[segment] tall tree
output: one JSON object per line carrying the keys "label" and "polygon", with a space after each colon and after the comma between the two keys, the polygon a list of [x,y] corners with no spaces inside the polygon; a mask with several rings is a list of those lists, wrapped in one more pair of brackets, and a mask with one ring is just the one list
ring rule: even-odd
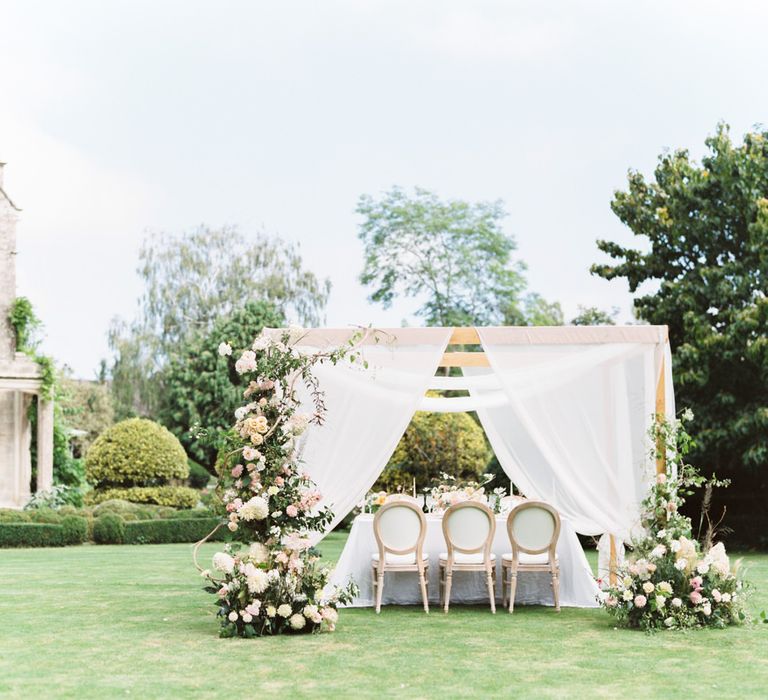
{"label": "tall tree", "polygon": [[595,306],[588,306],[578,305],[578,314],[570,321],[570,325],[581,325],[585,326],[594,325],[615,325],[615,319],[619,312],[619,307],[614,307],[609,311],[603,310]]}
{"label": "tall tree", "polygon": [[142,246],[138,271],[145,284],[137,319],[129,324],[116,319],[109,332],[109,343],[115,357],[111,372],[117,419],[132,415],[156,416],[162,394],[162,371],[175,352],[192,337],[210,332],[216,319],[230,314],[248,301],[266,301],[281,317],[307,325],[316,325],[320,322],[330,289],[330,281],[321,281],[311,272],[305,269],[297,247],[265,234],[247,238],[234,227],[216,229],[202,228],[177,236],[165,234],[152,235]]}
{"label": "tall tree", "polygon": [[684,149],[661,155],[652,180],[648,181],[639,172],[629,171],[627,191],[616,192],[611,207],[624,224],[648,243],[640,250],[601,240],[597,246],[617,262],[592,266],[592,272],[606,279],[625,278],[634,294],[644,282],[655,281],[658,290],[635,297],[637,317],[654,324],[668,324],[674,355],[675,386],[679,404],[694,409],[699,462],[722,475],[739,476],[724,497],[732,502],[739,501],[742,514],[750,510],[750,499],[763,499],[758,508],[763,519],[768,453],[768,132],[748,133],[741,144],[732,143],[727,125],[719,125],[715,134],[706,140],[708,151],[698,166]]}
{"label": "tall tree", "polygon": [[412,196],[396,186],[379,199],[366,195],[361,196],[356,210],[363,218],[359,231],[365,250],[365,264],[360,278],[362,283],[372,288],[370,300],[388,307],[399,293],[422,302],[417,312],[428,325],[490,325],[508,322],[524,323],[525,313],[520,297],[525,287],[523,263],[511,260],[516,247],[513,237],[501,231],[500,222],[506,215],[501,201],[469,203],[459,200],[444,201],[428,190],[417,188]]}

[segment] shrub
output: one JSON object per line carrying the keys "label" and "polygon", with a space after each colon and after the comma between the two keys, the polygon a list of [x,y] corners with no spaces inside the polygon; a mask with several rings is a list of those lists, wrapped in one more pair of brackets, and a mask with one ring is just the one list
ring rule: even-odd
{"label": "shrub", "polygon": [[140,503],[153,504],[178,508],[192,508],[197,505],[199,497],[198,492],[188,487],[168,486],[148,487],[112,488],[101,491],[97,490],[88,493],[86,499],[89,504],[97,504],[107,500],[116,499],[122,499]]}
{"label": "shrub", "polygon": [[[183,518],[129,522],[125,524],[125,544],[157,544],[164,543],[197,542],[211,532],[221,521],[213,517],[201,518]],[[220,530],[210,539],[214,540],[221,539],[225,533]]]}
{"label": "shrub", "polygon": [[64,544],[63,534],[64,530],[62,525],[47,523],[17,522],[0,522],[0,547],[45,547],[60,546]]}
{"label": "shrub", "polygon": [[28,512],[20,511],[15,509],[3,508],[0,511],[0,523],[5,522],[30,522],[30,516]]}
{"label": "shrub", "polygon": [[86,455],[86,473],[88,480],[99,489],[115,485],[128,486],[161,484],[171,479],[185,479],[190,474],[185,452],[177,438],[161,425],[146,419],[132,418],[120,422],[105,431],[96,439]]}
{"label": "shrub", "polygon": [[64,515],[61,521],[62,535],[62,544],[68,545],[81,544],[86,541],[88,533],[88,523],[86,518],[75,515]]}
{"label": "shrub", "polygon": [[30,522],[60,524],[62,520],[63,516],[59,514],[59,512],[50,508],[41,508],[29,511]]}
{"label": "shrub", "polygon": [[188,461],[189,467],[189,483],[191,487],[198,489],[206,488],[212,476],[210,472],[193,460],[189,459]]}
{"label": "shrub", "polygon": [[122,544],[125,536],[125,523],[122,517],[113,513],[105,513],[95,519],[93,527],[93,538],[96,543],[103,544]]}

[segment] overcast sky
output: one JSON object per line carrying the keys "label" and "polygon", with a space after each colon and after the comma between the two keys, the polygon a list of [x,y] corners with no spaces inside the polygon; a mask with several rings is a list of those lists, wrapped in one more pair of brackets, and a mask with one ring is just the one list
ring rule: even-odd
{"label": "overcast sky", "polygon": [[561,303],[570,318],[578,305],[619,306],[628,320],[631,300],[623,281],[609,283],[589,275],[588,266],[599,259],[595,239],[632,240],[608,207],[614,189],[624,186],[628,167],[649,173],[664,148],[688,147],[698,157],[719,119],[729,122],[737,139],[753,124],[767,122],[768,4],[760,2],[580,2],[343,0],[260,2],[0,0],[0,160],[6,161],[5,189],[23,210],[18,229],[18,294],[29,296],[46,325],[44,349],[87,379],[107,354],[106,331],[112,316],[133,317],[141,287],[135,272],[139,244],[148,231],[183,231],[200,225],[238,224],[246,233],[263,230],[300,243],[308,267],[334,283],[326,323],[396,325],[412,317],[416,302],[402,299],[389,311],[369,305],[357,279],[363,261],[354,208],[360,193],[378,193],[394,185],[427,187],[446,197],[505,200],[509,215],[504,229],[516,237],[531,289]]}

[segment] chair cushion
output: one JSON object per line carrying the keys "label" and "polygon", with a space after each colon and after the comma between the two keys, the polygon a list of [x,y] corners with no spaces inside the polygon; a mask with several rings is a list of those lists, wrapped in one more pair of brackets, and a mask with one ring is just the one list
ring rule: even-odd
{"label": "chair cushion", "polygon": [[[387,564],[400,565],[416,564],[416,552],[408,554],[395,554],[388,552],[385,555],[385,560]],[[373,553],[371,559],[375,562],[379,561],[379,553]],[[423,557],[423,561],[427,561],[430,556],[424,552]]]}
{"label": "chair cushion", "polygon": [[[469,553],[454,552],[454,563],[459,564],[483,564],[484,560],[483,552],[467,554]],[[447,561],[448,557],[447,551],[439,554],[440,561]],[[491,561],[495,561],[497,556],[491,552]]]}
{"label": "chair cushion", "polygon": [[[548,552],[533,554],[523,552],[519,552],[518,561],[521,564],[549,564],[549,559]],[[502,560],[505,562],[513,562],[513,553],[507,553],[502,556]],[[556,553],[556,561],[560,560]]]}

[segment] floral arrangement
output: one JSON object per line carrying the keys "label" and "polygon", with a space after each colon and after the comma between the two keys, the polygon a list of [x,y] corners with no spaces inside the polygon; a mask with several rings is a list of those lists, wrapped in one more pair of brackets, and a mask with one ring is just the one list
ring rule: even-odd
{"label": "floral arrangement", "polygon": [[487,485],[493,478],[493,474],[482,474],[482,481],[462,480],[446,473],[441,473],[439,478],[433,481],[433,485],[429,492],[433,500],[432,510],[440,512],[457,503],[470,500],[486,503],[492,507],[495,512],[500,512],[502,499],[505,493],[505,489],[501,487],[494,490],[491,494],[487,495],[485,489]]}
{"label": "floral arrangement", "polygon": [[[213,570],[202,570],[207,592],[215,595],[222,637],[248,637],[286,633],[302,633],[334,629],[338,618],[337,605],[349,601],[357,592],[353,584],[324,596],[331,570],[319,563],[318,553],[310,544],[310,533],[323,530],[334,516],[329,508],[321,505],[322,496],[308,474],[302,471],[297,452],[297,440],[310,423],[322,424],[325,411],[323,396],[311,368],[321,362],[357,361],[354,348],[363,338],[358,334],[346,346],[312,354],[300,354],[293,346],[301,336],[301,329],[292,329],[279,336],[262,333],[235,363],[235,371],[250,380],[243,394],[247,403],[235,411],[236,422],[221,446],[218,465],[219,481],[216,492],[222,517],[233,541],[213,556]],[[296,383],[301,382],[312,392],[314,414],[299,413]],[[231,357],[232,347],[222,342],[218,354]]]}
{"label": "floral arrangement", "polygon": [[[616,572],[616,583],[608,585],[601,593],[601,603],[621,624],[650,631],[660,629],[679,629],[705,626],[722,627],[746,620],[744,605],[745,599],[744,584],[738,574],[738,564],[732,568],[723,543],[712,544],[713,531],[710,527],[703,548],[693,536],[690,519],[679,512],[686,496],[691,493],[691,487],[700,487],[706,482],[694,468],[684,462],[684,457],[693,442],[683,427],[683,421],[692,419],[691,410],[685,410],[682,420],[669,421],[663,420],[655,421],[650,436],[655,446],[654,455],[665,454],[667,461],[667,472],[657,474],[654,484],[642,505],[643,535],[633,541],[633,555],[627,566]],[[708,485],[728,485],[713,478]]]}

